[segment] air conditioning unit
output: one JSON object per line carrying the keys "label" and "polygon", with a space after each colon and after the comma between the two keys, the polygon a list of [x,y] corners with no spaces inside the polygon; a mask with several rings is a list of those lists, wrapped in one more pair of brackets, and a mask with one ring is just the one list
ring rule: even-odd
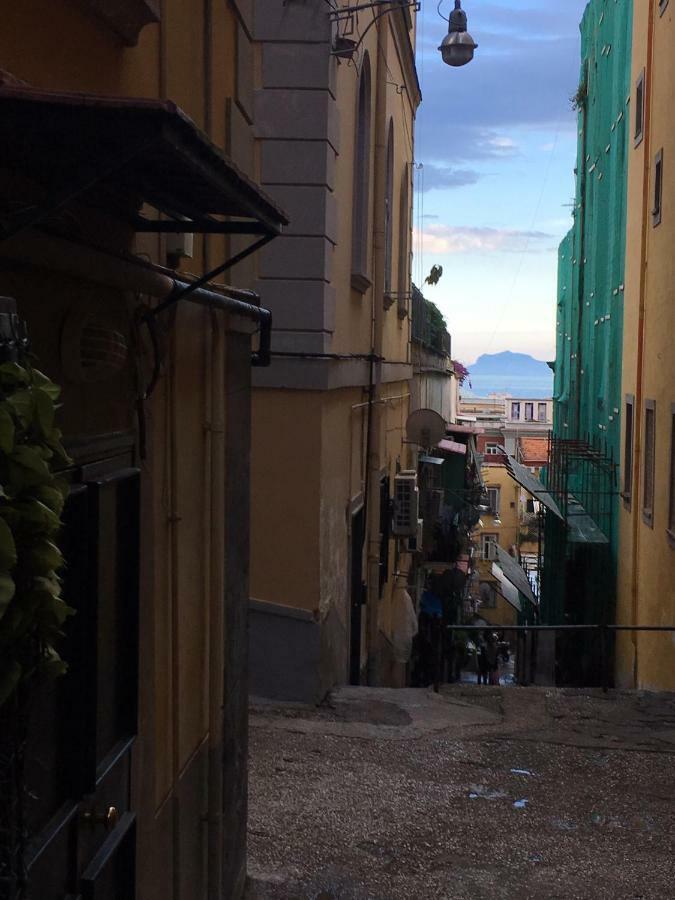
{"label": "air conditioning unit", "polygon": [[417,532],[414,537],[409,537],[407,543],[407,548],[409,552],[421,552],[423,548],[423,535],[424,519],[418,519]]}
{"label": "air conditioning unit", "polygon": [[417,472],[410,470],[406,470],[395,475],[392,531],[395,536],[415,537],[417,533],[419,516],[419,491],[417,481]]}

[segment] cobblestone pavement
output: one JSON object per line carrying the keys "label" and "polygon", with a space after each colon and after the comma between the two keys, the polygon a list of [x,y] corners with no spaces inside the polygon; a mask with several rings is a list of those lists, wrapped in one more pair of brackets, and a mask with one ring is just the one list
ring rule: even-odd
{"label": "cobblestone pavement", "polygon": [[338,692],[320,709],[259,703],[252,706],[250,749],[249,900],[328,900],[462,898],[615,898],[675,898],[675,695],[456,685],[436,695],[424,690],[348,688]]}

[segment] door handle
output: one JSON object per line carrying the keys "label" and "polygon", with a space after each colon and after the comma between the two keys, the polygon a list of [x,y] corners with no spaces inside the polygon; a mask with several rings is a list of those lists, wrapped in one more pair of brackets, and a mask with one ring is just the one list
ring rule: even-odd
{"label": "door handle", "polygon": [[114,806],[110,806],[106,812],[98,813],[93,810],[88,811],[83,813],[81,817],[81,821],[93,828],[97,826],[103,826],[106,831],[111,831],[118,825],[120,818],[119,810]]}

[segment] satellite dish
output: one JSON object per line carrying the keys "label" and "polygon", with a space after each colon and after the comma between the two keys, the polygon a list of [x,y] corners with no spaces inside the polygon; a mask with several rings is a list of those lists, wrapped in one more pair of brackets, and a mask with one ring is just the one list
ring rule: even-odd
{"label": "satellite dish", "polygon": [[442,416],[432,409],[419,409],[410,414],[406,423],[406,432],[408,440],[423,447],[430,447],[435,446],[446,436],[446,422]]}

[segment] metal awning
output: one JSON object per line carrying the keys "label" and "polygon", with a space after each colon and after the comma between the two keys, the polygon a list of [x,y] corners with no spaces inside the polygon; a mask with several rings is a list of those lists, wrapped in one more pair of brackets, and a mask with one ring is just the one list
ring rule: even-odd
{"label": "metal awning", "polygon": [[524,488],[529,493],[539,501],[559,518],[564,521],[564,517],[552,496],[547,492],[545,487],[539,479],[526,467],[521,464],[511,456],[507,454],[504,448],[507,469],[512,478]]}
{"label": "metal awning", "polygon": [[573,495],[568,494],[567,509],[568,539],[571,543],[609,544],[608,538]]}
{"label": "metal awning", "polygon": [[505,576],[518,591],[531,603],[536,606],[537,601],[528,578],[525,572],[517,560],[501,547],[495,543],[495,548],[497,555],[497,561]]}
{"label": "metal awning", "polygon": [[439,442],[437,446],[441,450],[462,455],[466,455],[467,451],[467,445],[447,439],[444,439]]}
{"label": "metal awning", "polygon": [[[27,177],[39,189],[40,200],[28,199],[23,207],[0,210],[0,237],[5,238],[45,220],[75,200],[102,207],[128,222],[138,231],[186,232],[263,235],[267,239],[279,234],[288,221],[284,212],[226,157],[178,106],[169,101],[106,97],[81,93],[46,92],[24,86],[0,86],[0,166]],[[152,207],[165,217],[161,220],[142,215],[142,206]]]}
{"label": "metal awning", "polygon": [[506,576],[504,572],[495,561],[492,566],[492,573],[499,583],[498,591],[510,605],[512,605],[518,612],[522,611],[519,591]]}

